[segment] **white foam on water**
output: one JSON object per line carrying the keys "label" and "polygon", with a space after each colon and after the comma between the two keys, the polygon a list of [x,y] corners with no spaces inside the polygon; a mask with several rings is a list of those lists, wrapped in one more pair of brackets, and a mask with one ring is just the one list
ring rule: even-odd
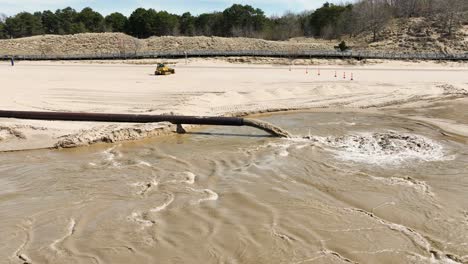
{"label": "white foam on water", "polygon": [[299,150],[302,149],[307,148],[305,147],[310,147],[310,143],[308,144],[301,144],[294,147]]}
{"label": "white foam on water", "polygon": [[285,189],[277,187],[272,187],[271,189],[276,192],[286,193],[290,192],[286,189]]}
{"label": "white foam on water", "polygon": [[185,172],[186,177],[187,177],[185,181],[184,182],[188,184],[194,184],[195,182],[196,175],[190,172]]}
{"label": "white foam on water", "polygon": [[66,239],[71,236],[72,236],[75,231],[76,223],[75,219],[71,218],[67,229],[67,233],[62,237],[58,239],[54,240],[54,241],[50,246],[50,248],[57,252],[61,252],[60,251],[57,247],[57,244],[62,243]]}
{"label": "white foam on water", "polygon": [[275,154],[281,157],[286,157],[290,155],[289,150],[288,152],[289,146],[290,148],[292,144],[289,140],[281,143],[269,143],[268,142],[267,147],[275,149]]}
{"label": "white foam on water", "polygon": [[139,160],[138,165],[149,167],[151,167],[153,166],[149,163],[145,161],[140,161]]}
{"label": "white foam on water", "polygon": [[162,211],[163,210],[169,206],[174,200],[174,195],[172,194],[168,194],[168,198],[167,201],[166,201],[161,205],[152,209],[150,209],[150,212],[154,212],[153,213]]}
{"label": "white foam on water", "polygon": [[455,260],[451,259],[446,256],[438,256],[435,254],[431,254],[431,257],[428,257],[422,256],[418,254],[414,254],[414,255],[409,257],[409,259],[413,262],[411,263],[438,264],[460,264],[463,262],[459,262]]}
{"label": "white foam on water", "polygon": [[192,185],[195,183],[196,175],[194,173],[190,172],[187,171],[187,172],[180,173],[182,174],[184,179],[182,180],[171,180],[166,183],[184,183]]}
{"label": "white foam on water", "polygon": [[389,178],[371,176],[372,179],[380,181],[388,185],[395,185],[406,186],[412,188],[421,193],[431,196],[435,196],[430,187],[426,182],[417,180],[410,177],[404,178],[393,177]]}
{"label": "white foam on water", "polygon": [[342,121],[338,121],[336,122],[328,122],[318,123],[315,125],[336,125],[343,126],[341,125],[348,126],[354,126],[357,124],[354,122],[348,122]]}
{"label": "white foam on water", "polygon": [[421,263],[446,264],[460,264],[464,261],[459,261],[459,257],[442,252],[435,248],[433,248],[431,242],[423,235],[415,230],[403,225],[387,221],[373,214],[362,209],[354,208],[344,208],[345,210],[366,215],[392,230],[399,232],[403,234],[410,239],[413,243],[415,245],[422,249],[427,253],[431,254],[431,258],[412,253],[414,254],[410,257],[414,259],[411,263],[419,263],[414,261],[417,260],[421,260],[420,264]]}
{"label": "white foam on water", "polygon": [[309,139],[322,145],[334,153],[336,157],[342,160],[370,164],[384,165],[397,164],[414,161],[440,161],[453,159],[453,156],[447,156],[442,145],[426,137],[418,135],[399,133],[391,131],[382,133],[363,133],[348,135],[340,137],[310,137]]}
{"label": "white foam on water", "polygon": [[147,187],[149,184],[154,186],[158,186],[159,184],[159,183],[155,178],[153,179],[149,182],[140,182],[132,183],[129,185],[136,187]]}
{"label": "white foam on water", "polygon": [[144,215],[140,212],[133,212],[128,218],[129,220],[137,223],[142,225],[142,228],[149,227],[153,226],[154,224],[152,221],[144,219],[143,216]]}
{"label": "white foam on water", "polygon": [[141,190],[137,192],[137,194],[142,195],[144,195],[153,189],[153,188],[158,186],[159,184],[159,182],[155,178],[148,182],[141,182],[131,183],[130,186],[140,188]]}
{"label": "white foam on water", "polygon": [[285,149],[282,150],[277,154],[282,157],[286,157],[289,156],[289,152]]}
{"label": "white foam on water", "polygon": [[167,196],[168,197],[166,201],[162,204],[154,208],[153,208],[146,212],[135,211],[127,218],[128,220],[136,223],[141,225],[142,230],[149,227],[153,226],[155,223],[155,221],[149,220],[148,217],[148,213],[156,213],[161,211],[167,208],[173,202],[175,198],[173,194],[169,193]]}
{"label": "white foam on water", "polygon": [[108,149],[102,152],[105,158],[105,162],[106,161],[112,165],[112,166],[117,167],[121,166],[121,163],[118,162],[114,159],[122,157],[122,154],[114,149],[116,149],[116,146],[113,147]]}
{"label": "white foam on water", "polygon": [[214,201],[218,200],[219,197],[218,194],[213,191],[209,189],[199,189],[187,188],[190,190],[194,192],[201,193],[205,195],[206,195],[206,197],[200,199],[195,202],[192,203],[194,204],[199,204],[206,201]]}
{"label": "white foam on water", "polygon": [[214,201],[218,200],[219,197],[218,194],[213,191],[209,189],[204,189],[203,192],[208,195],[206,198],[199,199],[198,203],[200,203],[206,201]]}

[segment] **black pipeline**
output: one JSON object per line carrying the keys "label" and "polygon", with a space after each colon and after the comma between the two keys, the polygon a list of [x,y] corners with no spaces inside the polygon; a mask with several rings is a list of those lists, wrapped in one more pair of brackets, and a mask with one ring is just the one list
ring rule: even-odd
{"label": "black pipeline", "polygon": [[281,129],[264,122],[256,120],[233,117],[216,117],[194,116],[160,115],[147,115],[125,114],[91,113],[52,112],[26,111],[10,111],[0,110],[0,118],[30,119],[35,120],[62,121],[74,121],[97,122],[139,123],[145,123],[168,122],[179,125],[185,124],[188,125],[207,125],[230,126],[248,126],[257,128],[279,137],[289,137],[289,134]]}

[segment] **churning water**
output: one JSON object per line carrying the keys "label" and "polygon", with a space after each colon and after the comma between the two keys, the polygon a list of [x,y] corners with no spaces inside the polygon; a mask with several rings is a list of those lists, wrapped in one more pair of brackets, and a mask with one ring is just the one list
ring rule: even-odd
{"label": "churning water", "polygon": [[136,142],[67,150],[36,151],[1,154],[0,169],[0,262],[13,263],[346,263],[463,263],[468,261],[468,150],[465,138],[451,136],[423,123],[390,116],[358,113],[289,113],[259,117],[291,132],[295,137],[288,139],[273,138],[252,128],[205,128],[183,135],[168,136]]}

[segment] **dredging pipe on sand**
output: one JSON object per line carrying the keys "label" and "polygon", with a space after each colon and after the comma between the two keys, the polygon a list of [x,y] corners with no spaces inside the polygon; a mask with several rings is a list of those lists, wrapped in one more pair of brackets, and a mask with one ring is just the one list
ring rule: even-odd
{"label": "dredging pipe on sand", "polygon": [[91,113],[56,112],[22,111],[14,111],[0,110],[0,118],[6,118],[27,119],[36,120],[59,121],[71,121],[94,122],[106,122],[129,123],[146,123],[169,122],[178,125],[178,130],[181,129],[181,124],[192,125],[206,125],[229,126],[248,126],[260,129],[278,137],[290,137],[288,132],[263,121],[252,119],[233,117],[218,117],[196,116],[161,115],[148,115],[126,114]]}

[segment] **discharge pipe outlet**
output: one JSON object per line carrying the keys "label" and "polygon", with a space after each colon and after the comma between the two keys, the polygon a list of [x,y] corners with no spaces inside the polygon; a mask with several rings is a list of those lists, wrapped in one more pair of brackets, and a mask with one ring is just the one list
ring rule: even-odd
{"label": "discharge pipe outlet", "polygon": [[0,118],[7,118],[26,119],[37,120],[60,121],[103,122],[132,123],[145,123],[168,122],[179,125],[185,124],[190,125],[206,125],[229,126],[248,126],[260,129],[278,137],[290,137],[290,134],[286,131],[282,129],[263,121],[252,119],[233,117],[217,117],[195,116],[160,115],[147,115],[125,114],[91,113],[54,112],[24,111],[10,111],[0,110]]}

